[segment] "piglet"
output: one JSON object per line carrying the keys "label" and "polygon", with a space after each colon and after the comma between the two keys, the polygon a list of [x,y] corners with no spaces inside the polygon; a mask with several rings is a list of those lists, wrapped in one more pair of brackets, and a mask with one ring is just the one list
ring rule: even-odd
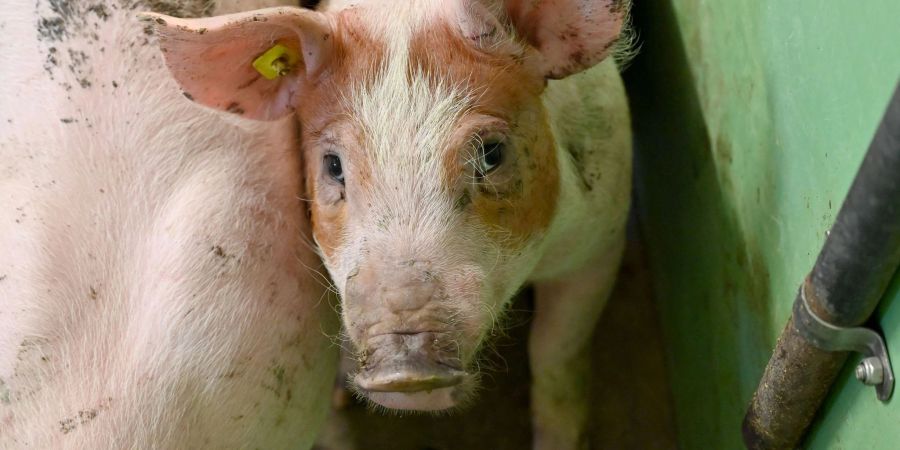
{"label": "piglet", "polygon": [[626,98],[612,53],[619,47],[629,5],[618,0],[424,0],[404,2],[362,0],[325,2],[318,10],[279,8],[191,21],[152,14],[169,69],[187,98],[206,106],[255,120],[275,120],[292,114],[302,127],[300,143],[315,242],[341,298],[344,329],[356,352],[359,366],[351,381],[359,393],[378,405],[396,410],[438,411],[465,405],[477,390],[479,353],[495,332],[512,297],[528,282],[535,286],[535,312],[529,341],[535,449],[565,449],[585,446],[588,415],[587,393],[591,334],[612,288],[622,252],[630,188],[630,126]]}

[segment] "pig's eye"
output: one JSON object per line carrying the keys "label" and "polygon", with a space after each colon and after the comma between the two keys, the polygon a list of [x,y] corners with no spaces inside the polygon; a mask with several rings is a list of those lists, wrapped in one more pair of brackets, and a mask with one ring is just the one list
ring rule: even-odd
{"label": "pig's eye", "polygon": [[333,154],[325,154],[324,161],[325,169],[332,178],[337,181],[343,185],[344,183],[344,176],[342,168],[341,160],[337,155]]}
{"label": "pig's eye", "polygon": [[477,147],[477,154],[476,167],[477,175],[482,177],[496,169],[502,163],[505,146],[503,142],[498,140],[487,140]]}

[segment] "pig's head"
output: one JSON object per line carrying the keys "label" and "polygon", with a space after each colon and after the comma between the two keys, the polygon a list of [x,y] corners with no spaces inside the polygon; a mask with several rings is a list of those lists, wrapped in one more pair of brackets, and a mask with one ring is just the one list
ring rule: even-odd
{"label": "pig's head", "polygon": [[[284,7],[205,19],[185,20],[153,15],[167,63],[189,100],[254,119],[272,120],[294,113],[298,117],[315,241],[341,297],[344,325],[361,363],[353,381],[363,395],[390,409],[441,410],[460,404],[476,387],[476,355],[504,308],[539,260],[544,236],[555,216],[559,187],[559,160],[541,96],[548,78],[560,78],[588,68],[610,55],[621,29],[626,6],[619,0],[435,0],[412,2],[371,1],[331,13]],[[287,50],[268,79],[252,63],[276,44]]]}

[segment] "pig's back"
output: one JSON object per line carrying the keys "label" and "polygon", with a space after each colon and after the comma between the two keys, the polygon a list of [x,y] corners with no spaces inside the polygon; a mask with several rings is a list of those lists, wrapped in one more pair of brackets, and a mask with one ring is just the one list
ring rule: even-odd
{"label": "pig's back", "polygon": [[0,173],[0,363],[0,448],[126,448],[309,447],[326,411],[335,353],[326,336],[333,326],[323,286],[310,273],[319,263],[306,243],[307,222],[300,203],[300,174],[290,126],[264,128],[234,123],[189,104],[170,81],[155,48],[130,9],[117,3],[56,1],[13,0],[0,7],[0,25],[6,37],[0,47]]}

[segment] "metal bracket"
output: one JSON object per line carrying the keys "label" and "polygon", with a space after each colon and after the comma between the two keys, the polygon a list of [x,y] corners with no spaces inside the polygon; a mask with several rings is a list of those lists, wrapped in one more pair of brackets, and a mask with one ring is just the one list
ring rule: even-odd
{"label": "metal bracket", "polygon": [[823,320],[812,311],[809,306],[806,293],[806,282],[800,288],[799,296],[801,301],[795,302],[793,310],[794,323],[797,330],[804,338],[816,347],[826,351],[834,352],[841,351],[852,351],[865,355],[856,370],[856,377],[866,385],[875,386],[878,400],[885,402],[891,397],[894,384],[894,376],[886,345],[882,337],[876,332],[868,328],[860,327],[845,328],[833,325]]}

